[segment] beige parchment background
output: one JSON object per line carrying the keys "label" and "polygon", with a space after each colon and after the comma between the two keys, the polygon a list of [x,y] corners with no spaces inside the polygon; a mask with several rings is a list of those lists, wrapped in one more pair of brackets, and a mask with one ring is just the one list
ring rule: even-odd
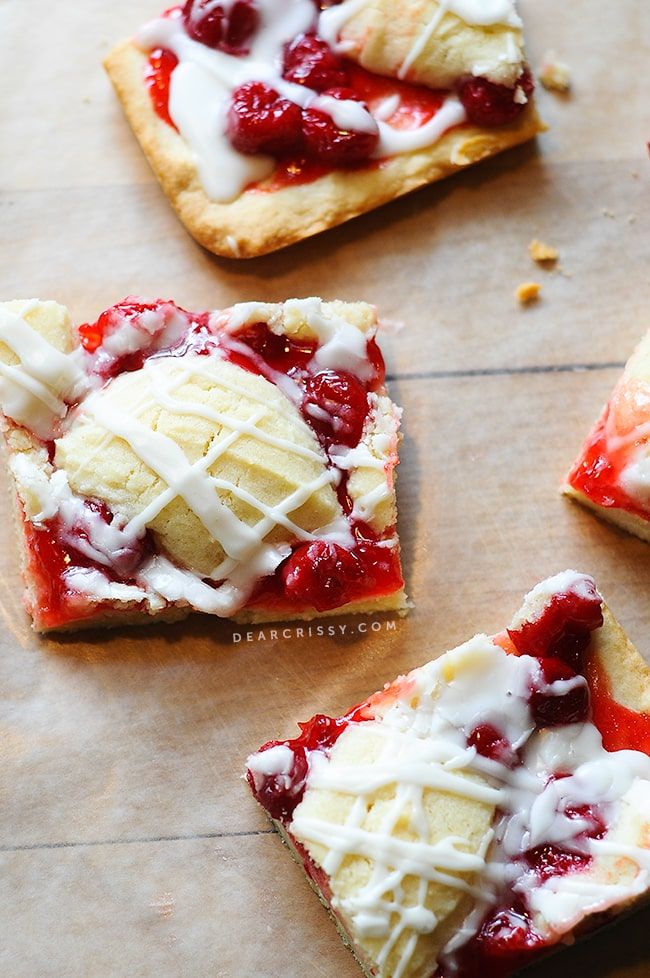
{"label": "beige parchment background", "polygon": [[[240,774],[246,754],[270,737],[292,735],[295,721],[320,711],[337,714],[389,679],[477,632],[503,628],[525,590],[543,576],[571,566],[592,572],[635,642],[650,657],[650,550],[558,497],[557,485],[650,316],[648,203],[650,115],[647,78],[650,14],[648,0],[521,0],[533,66],[550,47],[571,64],[575,89],[569,101],[541,93],[542,112],[552,128],[536,145],[525,147],[283,253],[242,264],[214,259],[195,245],[177,223],[131,135],[99,64],[110,45],[160,9],[160,0],[0,0],[0,297],[58,298],[82,321],[129,293],[169,296],[191,309],[314,294],[375,302],[389,323],[383,342],[394,396],[405,408],[405,435],[399,484],[404,564],[415,611],[395,628],[359,633],[351,620],[338,638],[258,638],[234,642],[232,626],[199,617],[182,625],[42,640],[32,633],[24,613],[5,475],[0,496],[0,975],[12,978],[355,978],[358,970],[296,868],[249,798]],[[647,978],[650,972],[647,911],[530,973],[538,978]],[[526,252],[533,235],[559,246],[564,274],[536,270]],[[511,295],[519,281],[541,279],[544,299],[534,308],[520,310]]]}

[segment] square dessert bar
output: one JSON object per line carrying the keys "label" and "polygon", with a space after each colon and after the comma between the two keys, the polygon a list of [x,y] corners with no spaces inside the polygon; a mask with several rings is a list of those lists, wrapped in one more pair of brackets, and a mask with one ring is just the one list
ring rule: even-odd
{"label": "square dessert bar", "polygon": [[568,475],[564,490],[566,494],[591,509],[603,518],[650,542],[650,333],[648,333],[634,352],[601,415],[583,445],[580,454]]}
{"label": "square dessert bar", "polygon": [[400,412],[386,393],[375,309],[363,303],[326,303],[314,298],[276,304],[244,303],[222,311],[190,313],[168,301],[147,302],[131,298],[103,312],[96,322],[74,327],[66,309],[54,302],[22,301],[0,304],[0,402],[10,470],[15,483],[28,609],[38,630],[176,619],[194,610],[242,622],[315,617],[341,612],[406,611],[397,535],[394,472],[398,459]]}
{"label": "square dessert bar", "polygon": [[131,125],[168,198],[193,237],[218,255],[241,258],[267,253],[334,226],[397,197],[532,138],[543,129],[534,107],[532,78],[525,61],[522,26],[513,0],[348,0],[342,3],[289,0],[189,0],[164,12],[111,52],[104,63]]}
{"label": "square dessert bar", "polygon": [[300,862],[367,976],[392,978],[505,978],[577,935],[592,930],[648,896],[650,874],[650,670],[603,603],[591,577],[568,570],[535,586],[507,630],[493,638],[483,634],[391,683],[339,719],[317,714],[294,739],[270,741],[248,759],[247,776],[253,793]]}

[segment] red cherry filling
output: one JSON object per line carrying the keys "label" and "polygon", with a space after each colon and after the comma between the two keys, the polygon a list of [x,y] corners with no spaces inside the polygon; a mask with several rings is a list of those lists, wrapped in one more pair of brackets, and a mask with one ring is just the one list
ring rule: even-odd
{"label": "red cherry filling", "polygon": [[575,589],[552,596],[537,619],[525,622],[518,629],[508,629],[508,634],[519,653],[539,657],[560,657],[578,672],[581,668],[583,653],[590,643],[590,633],[603,625],[602,601],[591,578],[583,577]]}
{"label": "red cherry filling", "polygon": [[[497,84],[482,77],[470,77],[461,82],[458,88],[459,98],[464,107],[471,122],[477,125],[490,127],[503,125],[515,121],[524,110],[534,89],[534,83],[529,70],[525,69],[519,78],[514,88]],[[517,101],[517,93],[523,93],[524,101]]]}
{"label": "red cherry filling", "polygon": [[[319,160],[335,166],[354,164],[367,160],[378,146],[379,134],[376,128],[372,131],[361,131],[339,125],[330,114],[318,108],[307,106],[303,111],[303,133],[308,151]],[[322,94],[341,101],[354,101],[365,106],[357,97],[353,89],[341,88],[330,88]]]}
{"label": "red cherry filling", "polygon": [[178,63],[178,59],[170,50],[156,49],[151,54],[144,75],[145,85],[149,92],[156,113],[168,124],[177,129],[169,113],[169,92],[171,76]]}
{"label": "red cherry filling", "polygon": [[596,806],[586,804],[579,806],[567,806],[564,810],[564,814],[571,819],[580,819],[586,821],[588,824],[581,834],[584,837],[590,839],[600,839],[606,834],[608,826],[603,816]]}
{"label": "red cherry filling", "polygon": [[221,4],[211,0],[186,0],[182,14],[186,30],[191,38],[211,48],[217,48],[231,54],[240,55],[248,53],[247,44],[257,29],[259,22],[259,13],[254,0],[235,0],[227,14]]}
{"label": "red cherry filling", "polygon": [[372,379],[368,383],[368,389],[373,392],[384,383],[386,374],[385,363],[382,354],[374,337],[367,342],[367,355],[373,371]]}
{"label": "red cherry filling", "polygon": [[89,353],[96,352],[107,334],[127,321],[131,321],[148,311],[157,311],[160,307],[160,302],[145,303],[126,299],[101,313],[97,321],[80,325],[78,329],[82,346]]}
{"label": "red cherry filling", "polygon": [[359,443],[368,411],[368,399],[365,391],[360,382],[351,374],[344,371],[325,370],[309,377],[306,383],[302,409],[317,433],[332,443],[352,447]]}
{"label": "red cherry filling", "polygon": [[536,874],[541,882],[558,875],[566,875],[575,871],[584,871],[591,861],[591,857],[586,853],[570,852],[552,844],[545,844],[529,851],[525,856],[525,860],[528,865]]}
{"label": "red cherry filling", "polygon": [[580,685],[563,692],[557,684],[577,678],[577,673],[567,664],[558,658],[544,658],[539,661],[541,676],[541,683],[531,689],[530,706],[535,724],[539,727],[549,727],[586,721],[589,709],[589,693],[586,681],[580,679]]}
{"label": "red cherry filling", "polygon": [[488,723],[483,723],[478,725],[472,730],[467,739],[468,746],[475,748],[478,754],[496,761],[509,767],[513,766],[517,758],[511,744],[496,727]]}
{"label": "red cherry filling", "polygon": [[319,611],[331,610],[346,603],[346,596],[351,585],[358,581],[361,575],[361,568],[354,554],[334,543],[320,540],[307,544],[296,549],[281,569],[285,592],[291,600],[314,608]]}
{"label": "red cherry filling", "polygon": [[[272,332],[264,322],[248,326],[244,331],[237,333],[235,339],[247,345],[274,370],[291,375],[304,369],[313,356],[316,349],[316,342],[312,340],[298,340],[290,339]],[[230,358],[241,362],[241,356],[236,352]],[[256,368],[249,363],[240,364],[257,372]]]}
{"label": "red cherry filling", "polygon": [[298,36],[286,49],[284,54],[283,77],[289,81],[319,92],[332,88],[347,86],[349,82],[348,74],[342,62],[323,39],[313,34],[304,34]]}
{"label": "red cherry filling", "polygon": [[[122,548],[111,553],[110,566],[96,562],[91,555],[96,548],[91,536],[91,524],[84,520],[85,515],[69,527],[57,521],[56,533],[68,552],[69,564],[73,566],[94,566],[115,579],[126,579],[142,561],[150,546],[148,538],[144,536],[138,539],[126,542]],[[95,499],[84,499],[84,508],[99,517],[105,524],[112,525],[114,517],[110,509],[103,501]]]}
{"label": "red cherry filling", "polygon": [[298,737],[288,741],[270,741],[260,749],[260,753],[280,745],[289,747],[294,755],[292,768],[287,775],[253,775],[251,771],[247,771],[247,779],[255,797],[265,808],[274,819],[289,820],[303,796],[308,769],[308,753],[314,751],[327,751],[333,746],[351,721],[360,722],[367,717],[360,715],[359,709],[355,709],[342,718],[334,718],[319,713],[306,722],[298,724],[302,732]]}
{"label": "red cherry filling", "polygon": [[234,91],[227,115],[227,132],[233,147],[243,154],[267,153],[273,155],[281,155],[298,151],[302,140],[302,115],[300,107],[294,102],[280,97],[278,92],[263,82],[246,82]]}
{"label": "red cherry filling", "polygon": [[[498,959],[508,959],[513,967],[518,958],[543,945],[544,941],[541,935],[535,930],[522,902],[515,900],[513,906],[498,910],[485,921],[476,940],[482,953]],[[477,974],[484,973],[477,969]],[[494,973],[488,970],[488,974]]]}

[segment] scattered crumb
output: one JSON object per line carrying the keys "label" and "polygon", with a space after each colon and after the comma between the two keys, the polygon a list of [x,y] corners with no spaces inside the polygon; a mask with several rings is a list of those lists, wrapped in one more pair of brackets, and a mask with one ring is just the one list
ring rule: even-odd
{"label": "scattered crumb", "polygon": [[633,179],[638,179],[640,175],[638,170],[633,170],[629,172]]}
{"label": "scattered crumb", "polygon": [[570,71],[568,66],[558,60],[554,51],[549,51],[544,57],[538,71],[539,80],[545,89],[556,92],[565,94],[570,90],[571,84]]}
{"label": "scattered crumb", "polygon": [[616,218],[615,212],[608,208],[604,207],[601,210],[602,216],[612,219]]}
{"label": "scattered crumb", "polygon": [[535,262],[542,263],[547,263],[556,262],[559,256],[559,252],[555,247],[548,245],[537,239],[533,239],[529,245],[529,250],[531,257]]}
{"label": "scattered crumb", "polygon": [[636,223],[637,219],[637,216],[632,214],[628,216],[627,220],[628,224],[632,225]]}
{"label": "scattered crumb", "polygon": [[518,301],[523,305],[532,303],[538,300],[541,292],[541,284],[534,282],[527,282],[519,285],[515,291],[515,295]]}
{"label": "scattered crumb", "polygon": [[150,904],[151,908],[156,910],[160,916],[166,919],[172,917],[175,911],[175,901],[173,895],[169,892],[165,892],[156,900]]}

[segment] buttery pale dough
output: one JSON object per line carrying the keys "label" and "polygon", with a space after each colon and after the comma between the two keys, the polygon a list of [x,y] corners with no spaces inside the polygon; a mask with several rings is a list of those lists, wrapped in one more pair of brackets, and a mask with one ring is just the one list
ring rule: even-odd
{"label": "buttery pale dough", "polygon": [[[192,414],[167,410],[155,401],[153,378],[174,385],[173,397],[244,421],[263,403],[267,412],[257,424],[258,429],[314,451],[320,451],[315,437],[287,398],[270,381],[216,357],[186,356],[182,358],[164,358],[143,369],[119,376],[96,395],[105,405],[127,415],[138,413],[139,422],[176,442],[192,465],[233,431],[225,425]],[[167,484],[155,474],[123,439],[111,435],[98,423],[82,411],[67,433],[57,441],[55,463],[66,472],[71,488],[81,495],[99,498],[131,520],[167,489]],[[279,505],[289,495],[318,478],[325,471],[325,456],[318,461],[297,455],[248,435],[241,435],[208,470],[211,475],[232,482],[270,508]],[[226,556],[220,544],[209,536],[200,519],[178,495],[149,525],[162,549],[174,562],[204,576],[211,575]],[[341,512],[333,487],[325,485],[289,517],[303,529],[313,531],[332,522]],[[219,498],[243,522],[253,526],[264,516],[260,510],[223,489],[214,489]],[[271,544],[291,540],[291,533],[279,525],[266,538]],[[192,375],[175,386],[187,371]],[[143,399],[147,405],[144,411],[138,411]]]}
{"label": "buttery pale dough", "polygon": [[[425,789],[423,797],[423,806],[429,829],[428,843],[433,844],[456,835],[468,841],[464,851],[477,853],[492,823],[495,811],[493,806],[433,789]],[[472,906],[472,898],[456,889],[429,881],[424,905],[441,921],[432,933],[418,936],[416,948],[410,960],[408,971],[409,978],[430,978],[431,963]],[[339,771],[348,766],[359,767],[375,763],[385,745],[385,740],[371,729],[371,725],[357,724],[348,726],[332,749],[329,759],[329,770]],[[299,807],[300,817],[324,820],[335,825],[345,825],[355,800],[352,795],[312,787],[307,790]],[[357,855],[346,855],[339,869],[329,881],[332,894],[338,901],[348,899],[366,888],[373,871],[373,860]],[[393,783],[379,789],[369,796],[368,812],[359,827],[369,832],[379,831],[394,799],[397,785]],[[412,938],[414,932],[406,928],[387,957],[384,974],[391,975],[401,958],[406,942]],[[355,937],[355,941],[370,961],[376,961],[386,938]],[[419,842],[418,834],[409,825],[407,808],[391,832],[394,837]],[[417,903],[418,877],[405,876],[402,886],[405,905]],[[325,846],[300,839],[317,865],[321,865],[328,851]],[[485,778],[456,771],[461,776],[488,785]]]}
{"label": "buttery pale dough", "polygon": [[393,157],[378,167],[349,171],[335,170],[310,183],[269,191],[244,192],[231,203],[216,203],[207,196],[200,181],[192,153],[180,135],[156,114],[142,79],[149,57],[131,40],[118,45],[106,58],[104,64],[130,123],[162,187],[182,222],[197,241],[213,253],[232,258],[248,258],[274,251],[344,222],[391,200],[533,138],[545,129],[532,101],[514,124],[490,129],[469,125],[450,130],[435,144],[425,149]]}
{"label": "buttery pale dough", "polygon": [[[487,77],[496,83],[513,87],[521,73],[524,60],[522,28],[499,24],[484,26],[468,24],[451,12],[446,12],[402,78],[407,81],[435,88],[452,89],[461,78],[475,74]],[[343,24],[339,39],[345,46],[345,55],[372,72],[391,77],[397,77],[415,45],[439,11],[440,5],[436,0],[370,0]]]}

